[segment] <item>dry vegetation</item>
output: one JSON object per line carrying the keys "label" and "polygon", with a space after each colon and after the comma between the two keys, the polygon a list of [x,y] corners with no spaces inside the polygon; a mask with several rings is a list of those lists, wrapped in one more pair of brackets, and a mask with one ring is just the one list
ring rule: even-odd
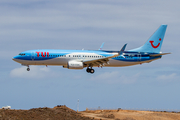
{"label": "dry vegetation", "polygon": [[166,112],[163,111],[163,112],[146,111],[142,111],[128,110],[92,110],[92,111],[87,110],[82,112],[81,113],[85,116],[92,117],[104,120],[180,120],[180,113]]}
{"label": "dry vegetation", "polygon": [[0,120],[180,120],[180,113],[161,112],[145,111],[124,110],[88,110],[80,112],[77,112],[63,105],[64,106],[57,106],[53,108],[35,108],[28,110],[20,110],[4,109],[0,109]]}

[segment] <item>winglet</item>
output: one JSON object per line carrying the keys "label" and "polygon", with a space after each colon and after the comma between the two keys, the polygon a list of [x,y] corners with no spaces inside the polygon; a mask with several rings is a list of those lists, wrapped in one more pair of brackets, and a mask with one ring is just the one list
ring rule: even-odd
{"label": "winglet", "polygon": [[102,50],[104,43],[105,42],[103,42],[99,49],[100,50]]}
{"label": "winglet", "polygon": [[121,55],[124,51],[126,47],[127,43],[126,43],[119,52],[118,54]]}

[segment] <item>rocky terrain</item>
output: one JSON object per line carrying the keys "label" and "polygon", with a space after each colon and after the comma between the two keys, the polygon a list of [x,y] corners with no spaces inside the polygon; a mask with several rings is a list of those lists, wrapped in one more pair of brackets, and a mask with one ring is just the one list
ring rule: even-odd
{"label": "rocky terrain", "polygon": [[42,108],[35,108],[28,110],[21,110],[5,109],[0,109],[0,120],[91,120],[94,118],[85,117],[80,114],[82,113],[79,113],[63,105],[63,106],[60,105],[53,108],[46,108],[48,107]]}
{"label": "rocky terrain", "polygon": [[22,110],[4,109],[0,109],[0,120],[180,120],[180,113],[170,112],[163,111],[159,112],[151,111],[145,111],[125,110],[120,110],[122,109],[116,110],[88,110],[88,109],[85,111],[77,112],[69,108],[64,105],[58,105],[57,107],[51,108],[43,107],[45,108],[35,108],[27,110]]}

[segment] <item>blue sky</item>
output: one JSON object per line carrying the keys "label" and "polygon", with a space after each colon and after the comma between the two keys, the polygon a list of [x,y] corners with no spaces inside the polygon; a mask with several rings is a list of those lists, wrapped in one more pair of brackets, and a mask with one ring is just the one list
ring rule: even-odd
{"label": "blue sky", "polygon": [[[178,41],[179,37],[180,20],[179,13],[180,9],[179,6],[180,2],[177,0],[170,1],[166,0],[147,1],[139,0],[134,1],[118,0],[76,0],[76,2],[72,0],[67,1],[59,0],[50,1],[48,0],[0,0],[0,52],[1,56],[0,63],[0,97],[0,106],[10,105],[15,109],[29,109],[35,107],[53,107],[60,104],[64,104],[71,108],[76,110],[77,106],[77,100],[80,99],[80,110],[85,110],[86,107],[93,108],[101,107],[104,108],[142,108],[165,109],[180,109],[179,102],[180,98],[178,93],[180,89],[179,50],[180,42]],[[90,74],[86,73],[85,69],[81,70],[70,70],[57,66],[31,66],[31,71],[27,73],[26,68],[17,63],[12,61],[12,57],[23,51],[35,49],[99,49],[100,45],[105,41],[104,50],[119,50],[126,43],[128,43],[126,50],[142,46],[146,41],[161,24],[168,24],[168,26],[161,52],[170,52],[173,54],[164,56],[161,59],[148,64],[139,65],[127,67],[111,68],[95,68],[95,74]]]}

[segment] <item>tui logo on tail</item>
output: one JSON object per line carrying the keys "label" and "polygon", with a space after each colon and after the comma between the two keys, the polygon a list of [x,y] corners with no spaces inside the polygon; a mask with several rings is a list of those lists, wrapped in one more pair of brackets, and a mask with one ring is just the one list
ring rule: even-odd
{"label": "tui logo on tail", "polygon": [[[154,46],[153,42],[154,44],[154,41],[148,41],[150,42],[152,47],[154,48],[158,48],[160,44],[159,42],[157,46]],[[159,38],[159,41],[161,41],[161,38]]]}

